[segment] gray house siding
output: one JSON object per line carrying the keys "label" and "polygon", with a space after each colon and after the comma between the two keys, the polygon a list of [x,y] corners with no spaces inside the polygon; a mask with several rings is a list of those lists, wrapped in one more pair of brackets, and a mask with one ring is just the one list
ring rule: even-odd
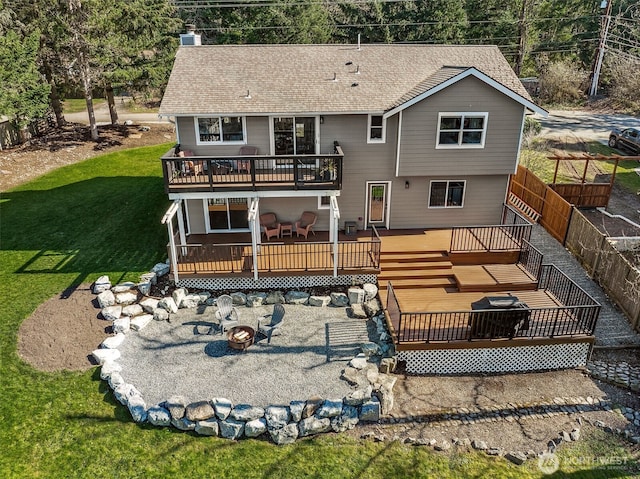
{"label": "gray house siding", "polygon": [[202,234],[206,233],[206,228],[204,216],[204,205],[202,199],[190,199],[186,200],[188,212],[188,218],[190,230],[190,234]]}
{"label": "gray house siding", "polygon": [[[401,176],[454,175],[460,172],[481,175],[509,174],[515,172],[522,119],[524,114],[524,107],[475,77],[467,77],[432,96],[404,110],[403,113],[400,152],[400,165],[399,172]],[[485,148],[436,149],[439,112],[488,112]]]}
{"label": "gray house siding", "polygon": [[[238,155],[242,145],[236,144],[226,145],[222,144],[216,145],[197,145],[196,140],[196,131],[193,117],[177,117],[177,127],[178,137],[183,148],[191,150],[197,155],[210,155],[215,156]],[[258,154],[264,155],[270,153],[270,146],[268,117],[245,117],[246,123],[247,145],[258,147]]]}

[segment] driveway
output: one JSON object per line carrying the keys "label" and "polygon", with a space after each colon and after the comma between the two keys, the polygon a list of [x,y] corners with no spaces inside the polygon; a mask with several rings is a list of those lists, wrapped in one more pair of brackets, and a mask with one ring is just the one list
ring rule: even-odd
{"label": "driveway", "polygon": [[548,118],[539,118],[542,127],[541,136],[558,138],[575,137],[584,140],[594,140],[599,141],[604,144],[608,142],[609,133],[613,127],[624,128],[635,126],[640,128],[640,118],[621,114],[604,114],[585,111],[573,110],[550,110]]}
{"label": "driveway", "polygon": [[[132,120],[134,124],[157,123],[169,124],[167,117],[159,117],[157,113],[136,113],[128,112],[124,107],[121,97],[115,97],[115,104],[118,115],[119,122],[123,123],[128,120]],[[99,125],[111,124],[111,121],[108,106],[105,102],[93,108],[97,124]],[[64,115],[67,121],[87,125],[89,124],[88,112],[85,110],[77,113],[68,113]]]}

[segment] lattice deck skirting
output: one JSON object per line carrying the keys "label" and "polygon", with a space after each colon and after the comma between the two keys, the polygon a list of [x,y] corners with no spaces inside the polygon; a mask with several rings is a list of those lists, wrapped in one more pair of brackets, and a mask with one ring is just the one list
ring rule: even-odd
{"label": "lattice deck skirting", "polygon": [[589,352],[590,343],[568,343],[543,345],[492,348],[460,349],[416,350],[398,352],[398,359],[406,362],[406,372],[417,374],[455,374],[488,372],[499,373],[550,370],[572,368],[586,365]]}
{"label": "lattice deck skirting", "polygon": [[316,286],[349,286],[353,284],[376,283],[376,274],[364,274],[362,275],[346,275],[335,277],[327,275],[321,276],[292,276],[270,277],[260,277],[256,283],[253,278],[241,277],[235,278],[231,277],[221,278],[193,278],[179,279],[176,286],[206,290],[248,290],[255,289],[260,290],[278,288],[310,288]]}

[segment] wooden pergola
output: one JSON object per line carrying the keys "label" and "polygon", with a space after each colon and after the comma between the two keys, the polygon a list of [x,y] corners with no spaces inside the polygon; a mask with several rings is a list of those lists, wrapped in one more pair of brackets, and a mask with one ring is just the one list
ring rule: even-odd
{"label": "wooden pergola", "polygon": [[[594,155],[585,152],[581,153],[565,153],[552,155],[546,158],[556,161],[553,180],[550,186],[553,189],[570,203],[578,207],[606,207],[608,203],[615,179],[618,165],[620,161],[640,161],[640,156],[627,156],[615,154],[609,155],[598,154]],[[584,161],[584,166],[583,173],[579,184],[566,184],[557,183],[557,178],[560,161]],[[614,161],[614,168],[609,183],[590,183],[586,182],[586,178],[589,164],[592,161]]]}

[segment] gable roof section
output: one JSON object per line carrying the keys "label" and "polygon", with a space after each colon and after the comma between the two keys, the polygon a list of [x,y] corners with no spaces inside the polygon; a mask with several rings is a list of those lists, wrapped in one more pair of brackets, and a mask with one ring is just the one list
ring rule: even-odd
{"label": "gable roof section", "polygon": [[523,103],[537,108],[504,57],[496,46],[471,46],[392,44],[365,44],[359,49],[353,45],[231,45],[181,46],[177,51],[173,69],[160,108],[160,115],[178,115],[231,114],[246,115],[324,113],[381,113],[404,107],[417,98],[434,93],[467,75],[472,74]]}
{"label": "gable roof section", "polygon": [[[529,97],[525,97],[508,88],[474,68],[448,67],[444,67],[431,77],[427,79],[398,101],[396,106],[385,113],[383,117],[388,118],[405,109],[433,95],[465,78],[472,76],[484,82],[515,101],[522,104],[528,109],[533,112],[538,113],[545,117],[548,116],[548,112],[542,108],[534,104]],[[410,96],[416,90],[418,94]]]}

